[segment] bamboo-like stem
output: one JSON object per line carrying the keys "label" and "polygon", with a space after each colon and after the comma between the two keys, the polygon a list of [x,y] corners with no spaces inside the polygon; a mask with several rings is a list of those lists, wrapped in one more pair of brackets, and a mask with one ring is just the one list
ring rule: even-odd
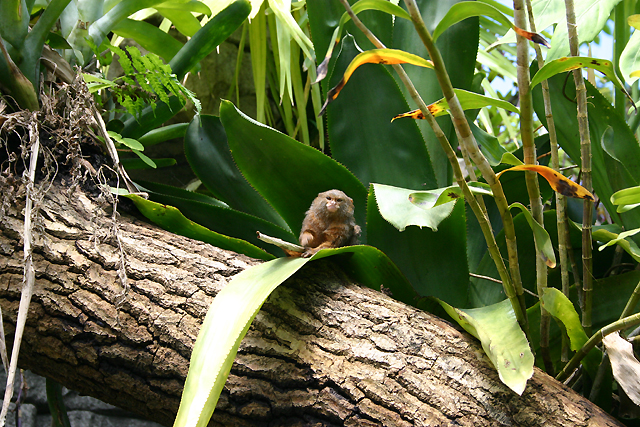
{"label": "bamboo-like stem", "polygon": [[[533,105],[530,87],[529,66],[529,44],[527,39],[517,34],[517,67],[520,101],[520,116],[521,134],[525,164],[536,164],[536,150],[533,132]],[[541,303],[540,336],[540,351],[546,371],[549,375],[553,375],[554,368],[549,349],[550,315]],[[526,182],[531,204],[532,215],[537,222],[544,227],[541,197],[536,172],[526,172]],[[536,254],[537,292],[540,297],[544,294],[544,290],[547,286],[547,267],[543,253],[535,236]],[[548,83],[545,79],[543,83],[543,95],[547,122],[551,122],[550,138],[555,141],[555,152],[552,145],[552,161],[555,156],[555,170],[558,170],[558,163],[557,143],[549,96]],[[527,28],[523,0],[514,0],[514,9],[515,25],[521,28]],[[526,5],[530,30],[536,32],[535,22],[533,17],[531,1],[527,0]],[[540,69],[544,64],[540,47],[537,43],[533,43]]]}
{"label": "bamboo-like stem", "polygon": [[[592,214],[593,202],[585,199],[583,206],[582,247],[583,275],[582,274],[584,297],[582,307],[582,325],[588,336],[591,332],[592,322],[592,305],[593,291],[592,264]],[[588,120],[586,89],[582,75],[582,69],[575,69],[573,73],[576,88],[577,104],[577,115],[579,130],[581,151],[582,186],[592,193],[591,147]],[[571,56],[579,56],[577,27],[573,0],[565,0],[566,14]]]}
{"label": "bamboo-like stem", "polygon": [[640,282],[639,282],[634,290],[625,307],[620,317],[621,318],[623,318],[629,316],[634,310],[637,304],[640,299]]}
{"label": "bamboo-like stem", "polygon": [[[616,73],[620,73],[619,62],[620,64],[620,57],[629,39],[629,26],[627,22],[627,14],[625,10],[626,6],[625,2],[619,2],[614,9],[614,33],[613,62]],[[626,111],[625,109],[626,99],[625,95],[621,89],[614,85],[614,106],[620,117],[626,118]]]}
{"label": "bamboo-like stem", "polygon": [[467,151],[474,162],[493,191],[493,196],[502,218],[509,259],[509,268],[514,289],[508,291],[505,287],[505,293],[515,292],[520,304],[519,310],[514,305],[514,310],[522,312],[522,317],[517,319],[523,328],[527,332],[526,317],[526,311],[518,258],[515,231],[511,214],[502,187],[489,163],[480,151],[471,131],[459,101],[453,89],[441,55],[425,25],[415,0],[404,0],[415,28],[428,51],[430,58],[434,64],[434,68],[442,91],[449,106],[451,117],[463,149]]}
{"label": "bamboo-like stem", "polygon": [[[487,216],[469,188],[464,178],[456,155],[444,133],[420,96],[412,82],[400,64],[395,64],[393,67],[413,99],[421,110],[444,151],[452,167],[453,173],[457,183],[462,190],[467,202],[476,216],[488,246],[488,250],[495,264],[502,281],[503,288],[512,305],[519,324],[526,330],[526,312],[523,308],[523,297],[519,297],[500,253]],[[356,26],[363,32],[376,48],[385,48],[384,44],[364,25],[351,8],[347,0],[340,0]]]}
{"label": "bamboo-like stem", "polygon": [[591,336],[587,342],[582,347],[573,357],[569,362],[555,378],[559,381],[563,381],[577,368],[581,361],[588,353],[592,349],[601,342],[603,338],[611,333],[632,327],[640,323],[640,312],[633,315],[623,318],[604,327]]}

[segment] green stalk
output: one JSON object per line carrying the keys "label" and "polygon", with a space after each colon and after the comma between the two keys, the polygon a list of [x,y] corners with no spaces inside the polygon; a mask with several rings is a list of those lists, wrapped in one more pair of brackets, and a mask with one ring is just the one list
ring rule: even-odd
{"label": "green stalk", "polygon": [[459,101],[453,89],[442,58],[421,16],[415,0],[404,0],[415,27],[433,62],[435,71],[442,91],[448,103],[452,120],[458,134],[462,148],[468,152],[471,158],[480,171],[492,190],[496,204],[500,212],[502,218],[508,252],[510,272],[514,291],[520,304],[519,310],[514,307],[515,313],[522,312],[518,320],[523,329],[527,331],[526,310],[518,258],[515,231],[511,214],[502,187],[489,163],[480,151],[471,131]]}
{"label": "green stalk", "polygon": [[[283,73],[287,71],[280,69],[279,52],[278,38],[276,30],[277,26],[274,14],[270,14],[268,17],[271,45],[273,53],[276,76],[279,77]],[[287,133],[290,137],[295,138],[292,110],[291,105],[291,101],[288,95],[283,103],[284,93],[279,93],[279,97],[275,99],[277,103],[279,101],[281,107],[282,119],[284,123]]]}
{"label": "green stalk", "polygon": [[235,91],[236,101],[235,103],[238,108],[240,108],[239,83],[239,76],[244,55],[244,49],[246,42],[247,29],[249,24],[246,20],[242,27],[242,31],[241,38],[239,43],[233,80],[232,80],[231,84],[227,93],[226,99],[230,99]]}
{"label": "green stalk", "polygon": [[[533,108],[532,97],[530,87],[529,60],[529,43],[527,39],[517,34],[517,67],[520,104],[520,114],[521,134],[525,164],[537,165],[535,141],[534,143]],[[540,351],[544,364],[546,372],[553,376],[554,368],[549,349],[550,315],[541,303],[540,336]],[[544,228],[544,223],[538,179],[536,172],[526,172],[526,182],[530,200],[532,216]],[[541,297],[547,285],[547,267],[544,256],[534,235],[537,256],[536,261],[537,294]],[[526,28],[525,7],[523,0],[514,0],[514,9],[515,25],[521,28]],[[551,109],[548,86],[548,81],[543,81],[543,92],[546,118],[551,118],[553,129],[553,139],[556,139],[554,123],[551,114]],[[532,32],[536,32],[530,0],[527,0],[528,21]],[[533,43],[540,69],[545,64],[538,43]],[[558,169],[557,141],[554,152],[552,148],[552,159],[555,154],[555,168]]]}
{"label": "green stalk", "polygon": [[640,299],[640,282],[639,282],[628,301],[620,317],[621,318],[628,317],[634,310],[637,304]]}
{"label": "green stalk", "polygon": [[306,111],[306,106],[307,102],[304,95],[304,90],[302,81],[300,60],[300,48],[295,41],[291,41],[291,79],[298,121],[296,127],[297,129],[301,129],[301,140],[306,145],[310,145],[310,141],[307,116]]}
{"label": "green stalk", "polygon": [[[613,60],[615,72],[620,74],[619,63],[620,57],[630,37],[629,31],[629,26],[627,22],[627,15],[625,10],[626,2],[619,2],[614,9],[614,33]],[[620,88],[614,85],[614,106],[620,117],[626,118],[626,111],[625,107],[626,99],[625,95]]]}
{"label": "green stalk", "polygon": [[[592,214],[593,202],[585,199],[583,206],[582,242],[583,284],[584,297],[582,307],[582,325],[587,335],[591,335],[592,320],[593,279],[592,274]],[[592,193],[591,146],[588,119],[586,89],[582,75],[582,69],[575,69],[573,73],[576,88],[577,104],[577,115],[580,139],[583,187]],[[571,56],[579,56],[577,27],[573,0],[565,0],[566,14]]]}
{"label": "green stalk", "polygon": [[[461,189],[467,202],[476,216],[488,246],[488,250],[500,275],[505,293],[510,300],[519,324],[526,330],[526,311],[523,310],[523,306],[510,277],[498,248],[487,216],[469,188],[462,174],[457,157],[444,133],[420,96],[402,66],[396,63],[393,67],[413,99],[421,110],[429,124],[432,128],[453,169],[454,178]],[[355,14],[346,0],[340,0],[356,26],[363,32],[376,48],[385,48],[384,44],[374,36]]]}
{"label": "green stalk", "polygon": [[249,33],[252,69],[254,84],[256,95],[256,118],[260,123],[265,123],[266,87],[266,67],[267,55],[266,18],[265,13],[266,3],[263,3],[259,12],[249,24]]}
{"label": "green stalk", "polygon": [[572,358],[556,377],[556,380],[563,381],[577,368],[581,361],[589,352],[593,348],[602,341],[603,338],[611,333],[632,327],[640,323],[640,313],[636,313],[636,314],[623,318],[604,327],[595,333]]}

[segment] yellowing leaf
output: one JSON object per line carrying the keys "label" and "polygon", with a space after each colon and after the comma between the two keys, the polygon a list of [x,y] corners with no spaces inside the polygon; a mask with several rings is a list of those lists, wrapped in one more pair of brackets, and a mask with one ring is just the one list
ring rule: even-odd
{"label": "yellowing leaf", "polygon": [[[493,106],[505,109],[512,112],[519,114],[519,110],[512,104],[506,101],[482,95],[472,92],[460,89],[453,89],[463,110],[476,109],[482,108],[488,106]],[[449,107],[448,103],[444,97],[428,106],[429,110],[434,117],[440,116],[446,114]],[[426,119],[419,109],[413,111],[395,116],[392,121],[399,118],[408,117],[415,119]]]}
{"label": "yellowing leaf", "polygon": [[549,167],[537,165],[520,165],[505,170],[496,175],[498,179],[504,172],[511,171],[527,170],[536,172],[546,179],[555,191],[565,196],[585,199],[593,201],[594,199],[593,195],[583,187],[567,178]]}
{"label": "yellowing leaf", "polygon": [[359,66],[369,63],[382,64],[398,64],[407,63],[423,67],[430,68],[434,67],[433,62],[416,55],[405,52],[401,50],[391,49],[373,49],[358,54],[351,62],[347,68],[340,82],[328,92],[326,101],[321,110],[320,115],[323,114],[328,104],[337,98],[341,90],[346,84],[351,76]]}

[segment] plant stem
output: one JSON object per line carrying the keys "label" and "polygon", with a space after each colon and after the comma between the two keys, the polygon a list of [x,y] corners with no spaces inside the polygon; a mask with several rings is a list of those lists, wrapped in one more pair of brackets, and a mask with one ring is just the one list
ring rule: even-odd
{"label": "plant stem", "polygon": [[640,312],[633,315],[623,318],[604,327],[591,336],[587,342],[583,346],[573,357],[569,362],[555,378],[559,381],[564,381],[578,366],[580,362],[588,353],[592,349],[601,342],[603,338],[611,333],[640,324]]}
{"label": "plant stem", "polygon": [[[523,330],[527,331],[526,310],[518,259],[515,231],[511,214],[502,187],[489,163],[480,151],[471,131],[459,101],[453,89],[441,55],[425,25],[415,0],[404,0],[415,27],[433,62],[436,74],[442,91],[448,103],[452,120],[463,149],[467,151],[474,162],[493,191],[494,198],[502,218],[508,252],[510,273],[512,281],[505,285],[505,291],[508,296],[512,293],[517,297],[520,307],[513,307],[516,314],[520,313],[518,320]],[[513,289],[506,290],[512,283]]]}
{"label": "plant stem", "polygon": [[[591,335],[592,322],[591,318],[592,314],[593,283],[592,270],[592,215],[593,201],[584,199],[583,208],[582,245],[583,274],[582,274],[584,297],[582,307],[582,325],[587,335]],[[588,120],[586,89],[582,75],[582,69],[574,69],[573,74],[576,88],[577,104],[577,116],[579,127],[581,154],[582,186],[592,193],[591,147]],[[566,15],[571,56],[579,56],[577,27],[573,0],[565,0]]]}
{"label": "plant stem", "polygon": [[[432,128],[453,169],[454,177],[457,183],[462,190],[467,202],[476,216],[488,246],[488,250],[500,275],[505,293],[511,302],[519,324],[526,330],[526,312],[522,308],[521,304],[496,243],[488,217],[469,188],[462,174],[457,157],[444,133],[420,96],[405,71],[400,65],[396,64],[394,68],[413,99],[421,110],[429,124]],[[352,21],[367,37],[377,48],[385,48],[384,44],[364,25],[351,8],[347,0],[341,0]]]}
{"label": "plant stem", "polygon": [[[533,132],[533,105],[530,85],[529,62],[529,43],[527,39],[517,34],[517,66],[520,103],[520,116],[521,134],[525,164],[536,165],[536,150]],[[550,315],[541,303],[540,336],[540,351],[547,374],[553,375],[554,369],[549,349],[549,339]],[[526,172],[526,182],[531,205],[532,217],[544,228],[544,222],[541,199],[537,175],[535,172]],[[538,241],[534,237],[536,248],[536,262],[537,292],[540,297],[544,294],[544,290],[547,286],[547,268],[546,261]],[[514,9],[515,25],[521,28],[526,28],[525,5],[522,0],[514,0]],[[543,81],[543,94],[547,121],[551,121],[553,128],[553,139],[556,139],[554,123],[551,113],[551,108],[547,81]],[[527,1],[528,20],[531,32],[536,32],[530,0]],[[534,43],[539,68],[543,67],[544,63],[539,45]],[[555,155],[555,169],[558,170],[557,141],[555,147],[555,153],[552,147],[552,159]]]}

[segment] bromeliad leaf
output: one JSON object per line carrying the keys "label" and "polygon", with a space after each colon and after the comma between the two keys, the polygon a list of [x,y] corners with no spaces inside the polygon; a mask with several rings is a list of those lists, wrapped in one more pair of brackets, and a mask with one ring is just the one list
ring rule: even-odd
{"label": "bromeliad leaf", "polygon": [[504,172],[513,171],[527,170],[536,172],[546,179],[555,191],[567,197],[582,198],[594,201],[593,195],[583,187],[567,178],[558,172],[548,167],[539,165],[520,165],[504,170],[496,175],[498,179]]}
{"label": "bromeliad leaf", "polygon": [[433,62],[413,54],[408,53],[401,50],[393,49],[373,49],[361,53],[355,57],[347,68],[342,78],[338,84],[328,92],[326,101],[321,110],[320,115],[324,113],[328,104],[337,98],[341,90],[345,86],[349,79],[358,67],[364,64],[370,63],[379,64],[401,64],[406,63],[428,68],[434,68]]}
{"label": "bromeliad leaf", "polygon": [[[506,101],[489,97],[472,92],[460,89],[454,89],[463,110],[476,109],[482,108],[488,106],[493,106],[505,109],[512,112],[519,114],[519,110],[512,104]],[[448,103],[444,97],[428,106],[429,110],[434,117],[440,116],[448,113]],[[426,119],[419,109],[406,113],[400,114],[392,118],[392,122],[398,118],[409,117],[416,119]]]}
{"label": "bromeliad leaf", "polygon": [[498,371],[501,381],[515,392],[521,395],[525,388],[527,382],[533,375],[534,357],[530,349],[526,336],[519,326],[512,308],[510,301],[507,299],[501,302],[485,307],[472,309],[458,309],[442,301],[438,301],[451,317],[455,320],[468,332],[480,340],[484,350]]}

